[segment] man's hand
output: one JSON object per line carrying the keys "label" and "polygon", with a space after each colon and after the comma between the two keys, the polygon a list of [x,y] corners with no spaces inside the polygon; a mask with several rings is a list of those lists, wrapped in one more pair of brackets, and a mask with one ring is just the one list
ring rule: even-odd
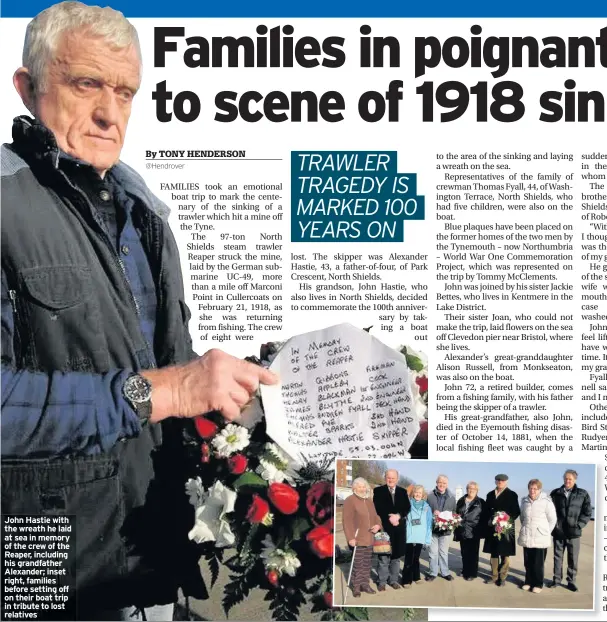
{"label": "man's hand", "polygon": [[389,519],[390,523],[394,526],[398,526],[400,519],[400,515],[398,514],[389,514]]}
{"label": "man's hand", "polygon": [[149,422],[155,423],[172,416],[181,417],[194,417],[212,411],[219,411],[228,420],[238,419],[242,407],[246,405],[257,390],[260,384],[274,384],[278,382],[277,376],[269,370],[262,367],[237,358],[217,349],[212,349],[200,357],[184,365],[140,372],[152,385],[152,415]]}
{"label": "man's hand", "polygon": [[434,512],[434,516],[437,517],[439,516],[440,512],[439,510],[435,510]]}
{"label": "man's hand", "polygon": [[356,539],[352,539],[348,541],[349,546],[354,547],[356,546]]}
{"label": "man's hand", "polygon": [[373,525],[375,526],[371,527],[370,531],[375,534],[376,533],[381,530],[381,526],[379,525]]}

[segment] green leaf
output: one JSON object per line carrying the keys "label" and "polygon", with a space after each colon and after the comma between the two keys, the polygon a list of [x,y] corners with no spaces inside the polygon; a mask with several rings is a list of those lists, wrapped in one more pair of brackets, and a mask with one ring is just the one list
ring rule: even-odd
{"label": "green leaf", "polygon": [[229,617],[229,613],[231,608],[245,599],[249,594],[249,586],[248,588],[246,577],[242,575],[241,576],[231,575],[230,577],[231,581],[224,586],[224,595],[222,601],[223,607],[227,617]]}
{"label": "green leaf", "polygon": [[237,490],[248,487],[253,488],[264,488],[268,486],[268,482],[257,474],[249,471],[242,474],[234,483],[234,488]]}
{"label": "green leaf", "polygon": [[292,528],[292,540],[299,540],[303,535],[306,532],[312,527],[311,522],[307,519],[303,517],[297,517],[293,523]]}
{"label": "green leaf", "polygon": [[255,560],[251,555],[251,546],[260,524],[252,524],[250,529],[242,546],[239,553],[239,557],[242,564],[246,567],[250,567]]}
{"label": "green leaf", "polygon": [[288,467],[288,463],[283,462],[282,460],[268,450],[263,453],[262,457],[264,460],[271,464],[279,470],[284,471]]}
{"label": "green leaf", "polygon": [[367,608],[355,608],[347,607],[342,609],[344,616],[343,620],[350,621],[368,621],[369,617]]}
{"label": "green leaf", "polygon": [[219,563],[216,557],[214,556],[207,558],[208,560],[209,568],[211,572],[211,589],[215,584],[219,575]]}
{"label": "green leaf", "polygon": [[408,368],[415,371],[419,372],[424,369],[424,365],[421,359],[419,357],[409,354],[405,349],[405,355]]}

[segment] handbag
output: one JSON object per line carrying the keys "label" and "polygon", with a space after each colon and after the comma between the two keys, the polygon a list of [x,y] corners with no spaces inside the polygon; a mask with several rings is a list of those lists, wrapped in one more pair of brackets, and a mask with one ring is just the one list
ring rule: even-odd
{"label": "handbag", "polygon": [[392,550],[390,541],[390,537],[387,532],[380,531],[374,535],[373,548],[373,552],[377,554],[391,554]]}

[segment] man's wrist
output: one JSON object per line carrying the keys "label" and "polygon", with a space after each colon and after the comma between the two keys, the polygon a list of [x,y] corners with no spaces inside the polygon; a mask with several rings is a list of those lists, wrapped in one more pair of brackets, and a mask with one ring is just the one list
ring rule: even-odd
{"label": "man's wrist", "polygon": [[151,400],[151,383],[145,378],[137,373],[131,373],[126,379],[122,387],[123,396],[128,403],[137,415],[140,424],[143,426],[150,420],[152,407]]}
{"label": "man's wrist", "polygon": [[151,395],[151,399],[152,413],[150,419],[150,423],[156,423],[164,419],[178,414],[178,409],[175,403],[174,378],[175,368],[167,368],[163,369],[147,370],[140,372],[140,375],[150,383],[152,388]]}

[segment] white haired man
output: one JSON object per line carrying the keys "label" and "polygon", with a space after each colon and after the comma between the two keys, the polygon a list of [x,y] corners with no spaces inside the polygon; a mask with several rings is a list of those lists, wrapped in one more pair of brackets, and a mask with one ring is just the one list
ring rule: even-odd
{"label": "white haired man", "polygon": [[166,221],[168,211],[132,169],[119,162],[133,100],[141,81],[141,55],[136,31],[120,12],[66,1],[46,9],[28,24],[22,66],[14,73],[14,85],[33,118],[15,118],[12,144],[2,146],[2,503],[6,514],[62,514],[75,516],[74,557],[79,619],[132,619],[133,607],[144,608],[147,619],[172,619],[166,609],[159,613],[152,605],[174,602],[180,586],[205,598],[204,583],[185,577],[186,567],[195,574],[197,556],[187,545],[186,526],[191,509],[184,505],[182,435],[194,416],[214,410],[233,420],[261,383],[276,382],[272,373],[213,349],[200,358],[193,352],[176,245]]}
{"label": "white haired man", "polygon": [[553,581],[549,584],[549,588],[555,588],[561,584],[564,555],[567,550],[567,588],[573,592],[578,592],[576,580],[582,530],[592,518],[592,505],[590,497],[587,491],[577,486],[577,479],[578,475],[575,470],[569,469],[563,475],[564,484],[550,493],[556,509],[557,523],[552,533],[554,546],[554,560]]}

